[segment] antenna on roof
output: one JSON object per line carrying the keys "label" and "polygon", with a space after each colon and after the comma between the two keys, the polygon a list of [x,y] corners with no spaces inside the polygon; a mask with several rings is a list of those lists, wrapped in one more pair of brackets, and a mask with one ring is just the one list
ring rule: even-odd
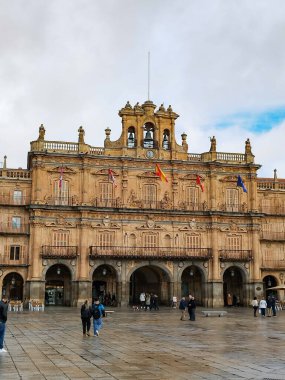
{"label": "antenna on roof", "polygon": [[148,100],[150,100],[150,52],[148,52]]}

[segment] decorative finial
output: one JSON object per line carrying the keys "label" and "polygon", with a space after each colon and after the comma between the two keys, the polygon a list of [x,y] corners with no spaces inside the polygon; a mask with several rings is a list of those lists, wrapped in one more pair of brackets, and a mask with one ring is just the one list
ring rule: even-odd
{"label": "decorative finial", "polygon": [[170,104],[167,110],[169,112],[173,112],[171,105]]}
{"label": "decorative finial", "polygon": [[7,157],[5,154],[4,158],[3,169],[6,169],[7,165]]}
{"label": "decorative finial", "polygon": [[274,180],[278,179],[277,178],[277,169],[274,169]]}

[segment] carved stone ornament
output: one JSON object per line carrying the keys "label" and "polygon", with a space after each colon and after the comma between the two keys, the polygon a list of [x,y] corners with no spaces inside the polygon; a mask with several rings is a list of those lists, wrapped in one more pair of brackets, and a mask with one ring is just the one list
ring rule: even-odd
{"label": "carved stone ornament", "polygon": [[52,168],[46,171],[50,172],[48,173],[53,173],[53,174],[57,173],[57,174],[61,172],[62,170],[63,174],[63,178],[65,174],[71,175],[78,174],[76,173],[78,172],[73,169],[69,167],[65,166],[58,166],[53,168]]}
{"label": "carved stone ornament", "polygon": [[104,217],[102,222],[105,227],[109,227],[110,225],[110,220],[108,215]]}

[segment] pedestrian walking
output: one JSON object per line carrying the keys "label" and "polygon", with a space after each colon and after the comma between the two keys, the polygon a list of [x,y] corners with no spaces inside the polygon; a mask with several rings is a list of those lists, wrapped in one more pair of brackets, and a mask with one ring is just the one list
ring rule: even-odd
{"label": "pedestrian walking", "polygon": [[276,314],[276,299],[274,295],[271,297],[272,308],[273,316],[274,317],[278,316]]}
{"label": "pedestrian walking", "polygon": [[81,317],[83,332],[83,336],[90,336],[90,330],[91,322],[92,310],[89,304],[87,299],[82,306],[81,309]]}
{"label": "pedestrian walking", "polygon": [[260,311],[262,317],[265,317],[266,307],[267,307],[267,303],[264,298],[263,296],[259,303],[259,307]]}
{"label": "pedestrian walking", "polygon": [[180,320],[185,320],[186,316],[186,311],[187,303],[185,297],[182,297],[179,304],[179,309],[181,312],[181,316]]}
{"label": "pedestrian walking", "polygon": [[267,311],[267,317],[271,317],[272,315],[272,300],[271,296],[268,296],[267,299],[267,309],[266,307]]}
{"label": "pedestrian walking", "polygon": [[99,298],[95,298],[92,308],[93,324],[94,332],[94,336],[99,336],[100,329],[102,328],[103,324],[102,317],[105,316],[105,310],[104,306],[100,303]]}
{"label": "pedestrian walking", "polygon": [[191,321],[195,321],[195,317],[196,305],[195,297],[193,296],[192,295],[190,301],[189,299],[188,308],[189,318]]}
{"label": "pedestrian walking", "polygon": [[4,348],[4,340],[6,325],[7,319],[8,307],[7,298],[4,296],[2,296],[2,300],[0,302],[0,353],[4,353],[8,351]]}
{"label": "pedestrian walking", "polygon": [[257,297],[254,297],[253,302],[252,300],[252,305],[254,312],[254,317],[257,317],[256,313],[257,313],[258,308],[258,304]]}
{"label": "pedestrian walking", "polygon": [[233,301],[232,298],[231,293],[228,293],[227,298],[227,306],[231,307],[233,305]]}
{"label": "pedestrian walking", "polygon": [[151,301],[151,295],[148,293],[146,293],[145,300],[145,311],[149,309],[150,311]]}
{"label": "pedestrian walking", "polygon": [[174,296],[172,298],[172,307],[175,308],[177,307],[177,298],[178,297]]}

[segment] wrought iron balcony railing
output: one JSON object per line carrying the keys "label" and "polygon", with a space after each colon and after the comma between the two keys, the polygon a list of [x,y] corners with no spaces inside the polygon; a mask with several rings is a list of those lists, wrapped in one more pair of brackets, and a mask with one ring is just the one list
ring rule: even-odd
{"label": "wrought iron balcony railing", "polygon": [[0,205],[16,205],[14,206],[28,205],[30,202],[30,197],[26,196],[22,196],[16,197],[12,195],[6,194],[0,194]]}
{"label": "wrought iron balcony railing", "polygon": [[78,246],[52,246],[44,245],[43,247],[42,245],[41,257],[46,259],[55,258],[68,258],[66,259],[76,258],[78,255]]}
{"label": "wrought iron balcony railing", "polygon": [[252,250],[240,250],[222,249],[224,250],[219,250],[219,253],[220,261],[239,261],[243,262],[246,261],[250,261],[253,259]]}
{"label": "wrought iron balcony railing", "polygon": [[7,224],[0,223],[0,233],[11,234],[29,234],[29,230],[30,228],[29,224],[23,224],[19,225]]}
{"label": "wrought iron balcony railing", "polygon": [[113,246],[108,246],[104,247],[98,246],[90,246],[90,253],[89,255],[91,259],[94,259],[102,257],[123,258],[129,258],[136,259],[134,258],[159,259],[187,259],[208,260],[212,257],[210,248],[192,248],[170,247],[149,247],[141,246],[143,247]]}

